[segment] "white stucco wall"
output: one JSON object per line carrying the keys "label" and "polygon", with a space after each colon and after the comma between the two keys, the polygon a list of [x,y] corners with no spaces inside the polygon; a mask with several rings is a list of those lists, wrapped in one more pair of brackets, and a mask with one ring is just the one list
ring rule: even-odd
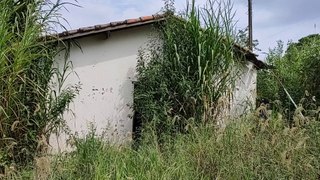
{"label": "white stucco wall", "polygon": [[256,97],[257,70],[252,62],[247,61],[240,64],[236,64],[234,72],[238,75],[237,76],[234,86],[230,87],[227,91],[226,95],[220,98],[218,102],[217,111],[217,115],[216,119],[218,127],[225,127],[228,122],[232,121],[248,113],[252,110],[255,109]]}
{"label": "white stucco wall", "polygon": [[[72,61],[74,73],[70,75],[65,83],[65,87],[80,83],[81,89],[79,94],[70,105],[71,112],[65,113],[64,117],[72,134],[77,134],[82,137],[88,133],[90,122],[94,125],[98,134],[105,133],[111,142],[120,143],[131,139],[132,127],[132,119],[133,113],[131,107],[133,103],[133,86],[132,82],[135,78],[135,70],[137,62],[137,54],[139,49],[146,44],[153,31],[151,26],[144,26],[113,32],[111,32],[111,36],[107,39],[105,34],[102,34],[76,39],[82,49],[76,46],[71,47],[69,60]],[[256,94],[256,70],[251,62],[247,62],[241,69],[241,74],[232,98],[232,104],[228,106],[232,116],[238,116],[254,105]],[[63,150],[69,150],[66,141],[68,137],[64,133],[58,136],[54,135],[50,136],[50,143],[54,151]],[[56,59],[59,64],[63,64],[62,52]]]}
{"label": "white stucco wall", "polygon": [[[132,124],[132,111],[131,107],[133,103],[133,83],[137,61],[137,53],[140,47],[145,45],[151,33],[151,26],[142,26],[114,32],[111,32],[111,36],[107,39],[105,34],[101,34],[82,38],[76,40],[82,48],[75,46],[71,47],[69,60],[72,61],[74,73],[70,75],[64,85],[68,86],[80,83],[81,89],[79,94],[70,105],[71,112],[65,114],[64,116],[72,134],[77,133],[80,137],[87,133],[91,122],[96,128],[97,134],[106,133],[108,138],[115,143],[124,141],[131,138]],[[64,150],[68,149],[65,143],[67,136],[61,133],[58,138],[54,134],[50,138],[50,143],[54,151],[60,149]],[[63,64],[62,53],[56,58],[59,64]]]}
{"label": "white stucco wall", "polygon": [[235,85],[235,89],[231,100],[230,113],[231,117],[238,117],[241,115],[246,113],[255,108],[256,94],[257,69],[255,68],[253,63],[252,63],[248,61],[241,66],[240,67],[240,72],[239,77]]}

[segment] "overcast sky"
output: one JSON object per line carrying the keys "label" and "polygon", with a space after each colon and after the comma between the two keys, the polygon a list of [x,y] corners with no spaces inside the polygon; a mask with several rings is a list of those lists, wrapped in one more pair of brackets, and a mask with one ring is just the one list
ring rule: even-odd
{"label": "overcast sky", "polygon": [[[262,51],[256,53],[260,54],[260,59],[264,58],[263,52],[267,52],[269,48],[275,46],[277,40],[283,40],[285,43],[289,40],[297,41],[300,38],[307,35],[320,32],[320,0],[253,0],[253,15],[254,39],[258,39],[260,44],[259,47]],[[62,15],[68,20],[71,29],[114,21],[154,14],[160,11],[163,6],[163,0],[78,0],[78,4],[83,7],[67,6],[68,11],[62,11]],[[235,20],[238,21],[237,26],[240,30],[247,26],[247,0],[233,0],[234,6],[234,11],[236,11],[236,15]],[[186,7],[186,0],[175,0],[175,6],[178,12],[182,10]],[[196,0],[198,4],[202,4],[207,0]]]}

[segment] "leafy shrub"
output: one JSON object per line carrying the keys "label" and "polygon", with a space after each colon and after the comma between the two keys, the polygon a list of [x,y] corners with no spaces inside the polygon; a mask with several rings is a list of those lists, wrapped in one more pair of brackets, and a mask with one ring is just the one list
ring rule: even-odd
{"label": "leafy shrub", "polygon": [[282,102],[284,107],[289,108],[292,112],[296,108],[288,96],[283,87],[285,87],[293,100],[297,105],[301,104],[309,109],[312,104],[316,106],[320,106],[318,99],[320,97],[319,76],[319,67],[320,63],[319,56],[320,35],[311,35],[301,38],[297,43],[290,42],[286,51],[283,50],[283,42],[279,40],[277,48],[271,49],[267,58],[268,63],[274,65],[276,69],[258,72],[258,98],[266,98],[272,101],[279,100]]}

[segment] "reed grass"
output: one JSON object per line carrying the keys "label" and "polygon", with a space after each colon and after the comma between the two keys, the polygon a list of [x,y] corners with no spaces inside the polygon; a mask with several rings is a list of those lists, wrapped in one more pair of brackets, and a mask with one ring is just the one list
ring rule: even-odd
{"label": "reed grass", "polygon": [[234,42],[235,34],[233,18],[234,14],[231,1],[208,0],[206,6],[200,8],[196,6],[196,2],[192,0],[186,11],[179,16],[174,16],[174,9],[167,1],[165,13],[167,17],[164,23],[159,25],[159,36],[151,40],[149,47],[141,51],[138,61],[138,78],[134,90],[134,110],[139,116],[142,125],[150,123],[157,127],[158,134],[184,131],[185,126],[190,121],[196,121],[203,123],[215,120],[218,115],[217,109],[219,100],[223,97],[228,96],[231,92],[238,73],[236,68],[240,58],[234,53]]}
{"label": "reed grass", "polygon": [[[2,174],[7,167],[14,166],[25,165],[33,161],[34,156],[41,152],[46,147],[49,134],[63,123],[61,116],[69,103],[75,95],[75,91],[71,88],[65,89],[61,89],[53,86],[52,81],[54,77],[62,82],[64,78],[63,73],[54,66],[54,57],[65,47],[57,45],[60,42],[49,43],[43,38],[54,23],[60,24],[51,20],[58,17],[57,9],[61,7],[61,0],[54,3],[47,1],[32,1],[34,0],[22,1],[2,0],[0,3],[0,34],[1,38],[0,43],[0,174]],[[70,68],[70,66],[66,66],[64,69]],[[57,86],[62,87],[61,82]]]}

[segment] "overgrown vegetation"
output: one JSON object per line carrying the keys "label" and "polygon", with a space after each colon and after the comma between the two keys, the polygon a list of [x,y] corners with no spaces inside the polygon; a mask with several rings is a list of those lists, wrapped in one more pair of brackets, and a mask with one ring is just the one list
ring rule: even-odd
{"label": "overgrown vegetation", "polygon": [[[49,1],[38,1],[34,0],[22,1],[2,0],[0,3],[0,34],[1,38],[0,43],[0,174],[4,172],[5,167],[20,165],[24,165],[33,161],[34,156],[42,151],[46,147],[49,134],[63,123],[61,115],[75,94],[74,90],[69,88],[64,90],[62,88],[62,82],[66,75],[55,67],[53,59],[60,50],[56,48],[56,44],[48,43],[44,37],[49,30],[53,22],[52,20],[58,16],[57,11],[61,7],[60,0],[53,4]],[[50,82],[54,76],[57,80],[58,84],[54,87]],[[67,62],[64,71],[70,67]]]}
{"label": "overgrown vegetation", "polygon": [[235,33],[232,19],[234,15],[230,1],[223,1],[209,0],[204,8],[197,8],[193,0],[184,14],[180,17],[174,16],[174,9],[168,1],[166,7],[167,17],[165,22],[160,27],[159,37],[152,41],[150,46],[140,54],[138,68],[138,79],[135,83],[134,98],[134,109],[143,126],[150,123],[157,129],[158,134],[184,131],[187,124],[192,121],[203,123],[214,121],[219,114],[219,105],[218,101],[223,101],[222,98],[227,97],[232,90],[237,74],[237,68],[234,68],[239,62],[240,57],[234,51]]}
{"label": "overgrown vegetation", "polygon": [[155,129],[150,128],[144,132],[141,144],[137,149],[133,149],[129,146],[115,147],[104,143],[104,137],[95,135],[93,130],[85,139],[76,141],[77,150],[69,154],[61,155],[54,158],[51,165],[49,159],[40,159],[36,166],[36,170],[22,173],[14,178],[26,179],[36,177],[43,177],[43,179],[163,179],[317,179],[320,173],[319,154],[320,142],[319,135],[320,125],[319,121],[310,121],[307,125],[290,128],[280,114],[263,122],[255,115],[229,123],[225,129],[216,130],[214,124],[198,125],[189,124],[189,134],[180,134],[175,137],[168,137],[159,145]]}
{"label": "overgrown vegetation", "polygon": [[277,100],[281,101],[283,106],[290,109],[293,112],[295,108],[294,104],[284,89],[285,88],[290,95],[297,106],[300,104],[304,107],[308,109],[316,110],[318,105],[320,105],[318,100],[320,96],[320,85],[319,81],[320,65],[319,55],[320,49],[320,35],[309,35],[309,36],[302,38],[296,43],[290,42],[286,51],[284,52],[282,41],[278,41],[277,47],[271,49],[267,58],[267,62],[275,66],[274,70],[262,71],[258,72],[258,94],[259,98],[265,98],[270,100],[271,102]]}
{"label": "overgrown vegetation", "polygon": [[[167,19],[165,23],[160,25],[159,37],[152,41],[147,51],[141,52],[138,67],[138,81],[135,85],[135,104],[134,109],[138,114],[142,122],[141,136],[138,146],[130,144],[119,146],[105,144],[105,136],[95,134],[95,128],[83,139],[74,138],[75,151],[53,156],[46,155],[35,157],[46,143],[48,134],[64,123],[61,116],[76,92],[72,89],[62,90],[62,83],[69,67],[67,61],[63,72],[59,72],[53,65],[53,57],[60,51],[39,37],[45,34],[50,17],[55,17],[55,6],[45,15],[39,11],[46,4],[32,1],[15,1],[5,0],[0,2],[0,35],[4,38],[0,40],[0,168],[6,179],[317,179],[320,175],[320,132],[319,111],[312,95],[317,95],[319,85],[316,74],[319,70],[317,58],[318,48],[318,36],[311,36],[291,45],[283,57],[281,44],[269,54],[268,61],[278,69],[260,72],[258,82],[258,93],[260,97],[284,101],[282,107],[275,102],[271,113],[266,106],[259,107],[256,111],[229,123],[225,128],[218,128],[216,120],[223,98],[232,92],[234,82],[237,77],[236,67],[242,57],[235,53],[234,48],[235,37],[232,21],[233,15],[230,1],[209,0],[205,8],[197,8],[194,0],[180,19],[173,15],[172,1],[166,1]],[[281,86],[282,82],[297,103],[308,92],[310,101],[302,101],[299,108],[293,108]],[[22,170],[15,169],[14,162],[22,165],[29,161],[33,161],[32,166],[27,166]],[[49,82],[57,77],[58,87],[53,88]],[[292,115],[287,117],[286,108],[292,109]],[[296,77],[304,84],[294,84]]]}

